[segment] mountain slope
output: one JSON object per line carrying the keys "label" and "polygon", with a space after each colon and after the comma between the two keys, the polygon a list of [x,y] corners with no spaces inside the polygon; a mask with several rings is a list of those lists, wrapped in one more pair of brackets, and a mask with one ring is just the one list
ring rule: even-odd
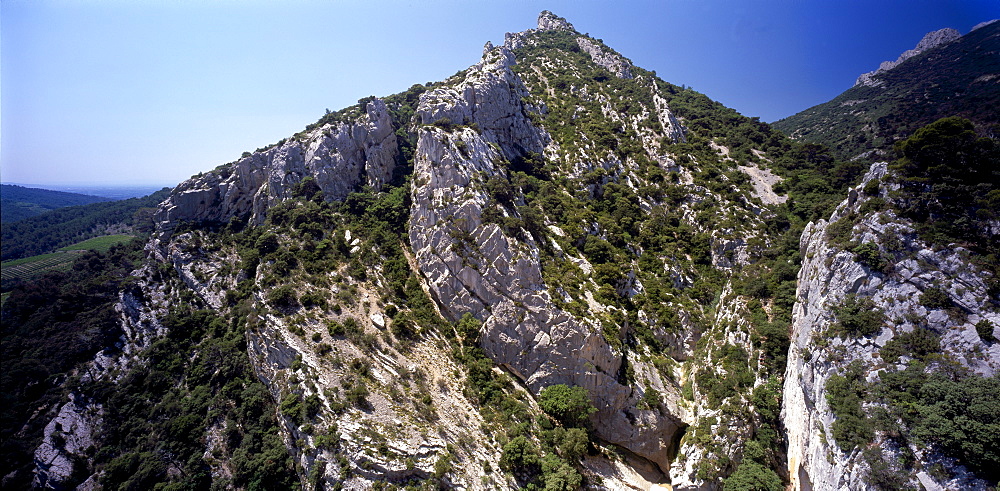
{"label": "mountain slope", "polygon": [[[65,379],[66,400],[48,395],[28,421],[5,421],[5,430],[33,443],[33,477],[22,453],[5,452],[9,482],[48,487],[92,486],[285,487],[291,483],[329,489],[418,488],[512,489],[649,488],[664,483],[675,489],[783,489],[799,477],[784,448],[783,425],[811,409],[781,404],[800,363],[788,365],[790,331],[804,305],[795,302],[799,266],[817,261],[800,247],[800,236],[842,199],[861,166],[839,163],[819,146],[797,142],[700,94],[665,82],[550,12],[540,14],[537,28],[507,35],[502,46],[485,45],[481,61],[452,77],[328,114],[298,134],[183,182],[158,206],[155,231],[116,301],[101,300],[118,315],[107,329],[121,337]],[[7,303],[24,318],[32,311],[20,289]],[[24,390],[15,402],[30,407],[32,394]],[[19,327],[6,315],[4,330]]]}
{"label": "mountain slope", "polygon": [[0,220],[4,223],[11,223],[58,208],[107,201],[111,201],[110,199],[80,194],[25,187],[15,185],[1,184],[0,189],[0,209],[2,209],[2,216]]}
{"label": "mountain slope", "polygon": [[1000,21],[980,26],[956,40],[946,36],[938,40],[942,44],[924,49],[917,55],[900,57],[901,62],[886,62],[878,71],[863,75],[855,86],[829,101],[773,123],[773,127],[799,140],[829,145],[840,158],[853,159],[862,155],[867,162],[890,156],[893,143],[909,136],[916,129],[946,116],[961,116],[973,121],[981,131],[996,131],[989,129],[1000,124],[1000,117],[994,108],[1000,105]]}
{"label": "mountain slope", "polygon": [[[970,123],[948,118],[920,130],[905,143],[907,157],[890,166],[877,163],[829,218],[809,225],[801,237],[805,258],[799,277],[782,411],[788,439],[789,474],[795,489],[896,489],[919,486],[928,489],[987,489],[997,480],[997,436],[1000,431],[997,392],[1000,376],[1000,347],[996,335],[1000,320],[995,212],[975,213],[976,206],[990,207],[970,195],[994,193],[1000,172],[995,166],[999,146],[995,140],[976,140]],[[957,221],[972,222],[959,240],[939,232]],[[941,204],[962,200],[960,205],[944,213]],[[964,179],[975,191],[954,185]]]}

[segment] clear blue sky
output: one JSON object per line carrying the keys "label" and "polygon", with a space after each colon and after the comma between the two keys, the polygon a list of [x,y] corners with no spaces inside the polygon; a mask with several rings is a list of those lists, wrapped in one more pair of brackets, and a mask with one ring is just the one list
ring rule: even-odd
{"label": "clear blue sky", "polygon": [[533,28],[540,10],[549,9],[671,83],[688,85],[745,114],[771,122],[825,101],[850,87],[858,75],[914,46],[925,32],[951,26],[965,34],[976,23],[1000,16],[1000,0],[943,1],[716,1],[670,0],[631,2],[550,0],[476,1],[286,1],[102,0],[82,1],[4,0],[0,5],[0,181],[36,184],[173,184],[292,134],[319,118],[326,108],[340,109],[367,95],[389,95],[419,83],[442,79],[478,61],[485,41],[502,42],[504,33]]}

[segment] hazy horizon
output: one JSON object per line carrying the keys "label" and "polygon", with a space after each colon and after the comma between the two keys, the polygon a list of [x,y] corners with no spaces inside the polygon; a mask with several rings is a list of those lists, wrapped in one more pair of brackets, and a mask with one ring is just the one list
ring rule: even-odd
{"label": "hazy horizon", "polygon": [[976,24],[1000,16],[1000,4],[994,1],[946,2],[842,2],[837,4],[753,2],[639,2],[613,5],[600,2],[526,1],[511,3],[440,1],[413,3],[222,1],[209,2],[41,1],[2,2],[2,145],[0,181],[36,185],[172,185],[291,135],[320,118],[326,109],[339,110],[368,95],[387,96],[415,84],[443,79],[479,61],[485,42],[502,43],[504,34],[534,28],[538,12],[547,9],[568,19],[579,31],[601,39],[637,64],[674,84],[688,86],[745,114],[770,122],[827,101],[851,86],[857,76],[915,46],[926,32],[951,26],[965,34]]}

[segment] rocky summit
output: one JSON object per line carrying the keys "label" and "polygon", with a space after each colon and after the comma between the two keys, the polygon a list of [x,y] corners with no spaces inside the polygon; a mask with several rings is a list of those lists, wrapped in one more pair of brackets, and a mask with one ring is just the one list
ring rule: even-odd
{"label": "rocky summit", "polygon": [[[301,132],[180,183],[152,215],[156,227],[146,241],[86,260],[60,280],[69,293],[100,277],[107,291],[83,309],[49,313],[37,292],[15,290],[4,305],[5,332],[45,321],[62,327],[70,315],[104,319],[101,329],[78,331],[98,340],[69,353],[80,363],[12,392],[11,401],[33,408],[4,457],[12,469],[3,484],[43,488],[396,489],[898,489],[990,489],[998,477],[1000,330],[996,192],[998,143],[963,118],[944,118],[900,141],[898,158],[869,165],[839,160],[825,147],[796,141],[689,88],[669,83],[547,10],[534,29],[506,34],[503,45],[486,44],[480,61],[449,78],[328,113]],[[940,31],[916,50],[954,41],[955,33]],[[17,365],[18,372],[40,377],[36,365]]]}

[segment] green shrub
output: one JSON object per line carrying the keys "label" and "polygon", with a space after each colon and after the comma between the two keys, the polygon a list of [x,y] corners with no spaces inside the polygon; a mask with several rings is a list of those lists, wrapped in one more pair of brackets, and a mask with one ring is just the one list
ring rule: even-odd
{"label": "green shrub", "polygon": [[993,342],[997,339],[992,335],[995,328],[992,322],[986,319],[982,319],[975,326],[978,333],[981,339],[985,342]]}
{"label": "green shrub", "polygon": [[288,417],[298,425],[303,424],[303,415],[304,411],[303,400],[301,395],[293,392],[286,395],[282,400],[280,406],[280,410],[282,414]]}
{"label": "green shrub", "polygon": [[589,444],[589,437],[584,429],[578,428],[571,428],[562,432],[558,442],[556,443],[559,455],[571,462],[577,461],[586,455]]}
{"label": "green shrub", "polygon": [[452,463],[453,457],[451,453],[452,452],[444,451],[435,462],[433,476],[438,479],[443,478],[452,468]]}
{"label": "green shrub", "polygon": [[368,390],[367,386],[363,380],[358,380],[347,389],[346,394],[346,399],[352,404],[358,407],[363,408],[367,407],[368,403],[367,399],[370,394]]}
{"label": "green shrub", "polygon": [[881,181],[878,179],[873,179],[866,183],[863,189],[864,194],[871,196],[876,196],[879,192]]}
{"label": "green shrub", "polygon": [[785,487],[780,477],[772,470],[752,460],[744,459],[731,475],[723,480],[723,491],[783,491]]}
{"label": "green shrub", "polygon": [[542,460],[542,475],[540,479],[546,491],[574,491],[578,489],[582,482],[582,477],[571,465],[554,455],[548,454]]}
{"label": "green shrub", "polygon": [[860,297],[850,293],[844,298],[843,302],[832,309],[838,321],[831,328],[833,332],[842,336],[853,337],[860,337],[873,335],[882,329],[885,317],[883,311],[877,307],[872,299],[868,297]]}
{"label": "green shrub", "polygon": [[501,468],[508,471],[530,471],[537,468],[540,463],[539,449],[529,440],[523,436],[517,436],[504,445],[502,452],[500,463]]}
{"label": "green shrub", "polygon": [[328,331],[331,337],[344,336],[346,332],[342,324],[334,320],[327,320],[326,323]]}
{"label": "green shrub", "polygon": [[1000,478],[1000,408],[998,408],[997,395],[1000,391],[1000,376],[984,377],[969,374],[955,381],[948,373],[926,373],[924,364],[913,363],[905,371],[883,374],[881,389],[910,429],[910,433],[916,442],[939,449],[946,455],[956,458],[980,477],[993,482]]}
{"label": "green shrub", "polygon": [[308,308],[311,307],[318,307],[325,310],[327,306],[327,301],[324,294],[314,290],[306,293],[301,296],[300,301],[303,306]]}
{"label": "green shrub", "polygon": [[294,288],[289,285],[281,285],[271,290],[267,296],[269,303],[277,307],[292,307],[298,304],[298,300]]}
{"label": "green shrub", "polygon": [[859,446],[864,446],[873,439],[874,433],[872,426],[862,408],[862,402],[867,390],[867,385],[864,381],[863,373],[863,366],[858,362],[853,362],[847,368],[844,375],[832,375],[826,382],[826,394],[827,400],[836,418],[832,425],[834,439],[843,451],[848,452]]}
{"label": "green shrub", "polygon": [[871,242],[865,242],[853,248],[852,252],[855,256],[857,261],[876,271],[883,271],[887,269],[888,263],[883,256],[877,245]]}
{"label": "green shrub", "polygon": [[853,229],[857,222],[857,216],[853,215],[849,215],[840,218],[836,221],[829,224],[826,229],[825,236],[830,243],[844,248],[850,241],[853,235]]}
{"label": "green shrub", "polygon": [[917,359],[925,359],[928,355],[940,352],[940,340],[938,335],[929,330],[918,327],[910,332],[899,334],[885,344],[880,351],[880,356],[885,360],[889,362],[896,362],[900,356],[905,355]]}
{"label": "green shrub", "polygon": [[582,427],[586,426],[589,416],[596,411],[590,402],[587,390],[578,386],[570,387],[563,384],[557,384],[546,387],[540,392],[538,400],[539,406],[547,413],[567,427]]}
{"label": "green shrub", "polygon": [[950,297],[943,289],[935,287],[931,287],[924,290],[920,297],[919,302],[922,306],[932,310],[945,309],[951,306],[952,304]]}

